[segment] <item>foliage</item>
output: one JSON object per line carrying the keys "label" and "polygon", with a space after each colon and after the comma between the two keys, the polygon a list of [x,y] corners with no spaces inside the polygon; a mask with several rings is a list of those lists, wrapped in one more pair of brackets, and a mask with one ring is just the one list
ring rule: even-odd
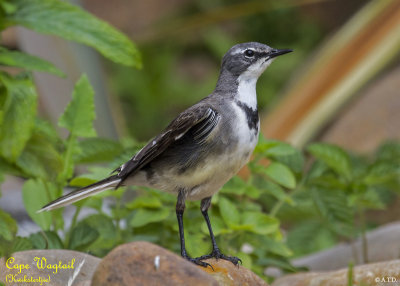
{"label": "foliage", "polygon": [[141,63],[139,54],[133,43],[125,36],[105,22],[98,19],[80,8],[63,1],[55,0],[32,0],[28,1],[20,0],[2,1],[13,7],[11,12],[5,11],[5,18],[2,27],[7,27],[13,25],[20,25],[38,32],[45,34],[57,35],[66,39],[84,44],[92,47],[109,59],[117,63],[132,66],[140,67]]}
{"label": "foliage", "polygon": [[[86,76],[82,76],[76,85],[71,102],[60,119],[59,126],[64,127],[70,132],[67,139],[60,138],[52,125],[37,116],[37,104],[38,98],[30,71],[45,72],[64,77],[64,73],[51,63],[37,57],[22,52],[12,51],[0,46],[0,67],[17,67],[21,72],[14,76],[2,68],[0,72],[0,181],[5,173],[27,178],[22,190],[24,204],[29,215],[45,232],[26,238],[15,238],[17,227],[15,222],[6,212],[0,211],[0,255],[13,251],[41,246],[64,246],[56,231],[64,228],[61,210],[50,213],[35,213],[41,206],[60,195],[72,176],[76,162],[85,162],[97,157],[97,152],[104,154],[110,147],[116,150],[121,149],[119,144],[105,139],[92,139],[82,140],[82,138],[97,136],[91,124],[95,116],[93,97],[93,91]],[[139,67],[141,63],[139,53],[132,42],[125,36],[107,24],[75,6],[59,0],[48,0],[20,1],[0,0],[0,30],[16,25],[20,25],[42,33],[55,35],[92,46],[106,57],[118,63]],[[80,151],[90,149],[89,155],[82,155]],[[80,233],[72,230],[71,237],[75,237]]]}

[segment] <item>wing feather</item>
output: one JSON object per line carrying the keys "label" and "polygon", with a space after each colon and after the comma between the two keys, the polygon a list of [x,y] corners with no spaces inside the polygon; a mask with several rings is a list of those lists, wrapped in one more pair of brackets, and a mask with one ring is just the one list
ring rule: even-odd
{"label": "wing feather", "polygon": [[[196,105],[182,113],[169,124],[165,130],[146,145],[127,162],[118,169],[119,173],[117,175],[121,180],[117,186],[118,188],[127,177],[134,174],[151,161],[162,153],[172,144],[183,137],[189,130],[195,126],[197,126],[196,130],[193,130],[194,139],[201,139],[208,135],[217,124],[219,119],[219,115],[214,109],[207,105]],[[205,124],[200,124],[203,120]]]}

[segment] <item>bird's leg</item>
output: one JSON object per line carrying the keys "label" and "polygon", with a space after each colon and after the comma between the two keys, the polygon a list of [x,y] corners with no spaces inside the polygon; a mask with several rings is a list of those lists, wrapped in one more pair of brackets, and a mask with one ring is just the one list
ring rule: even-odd
{"label": "bird's leg", "polygon": [[191,258],[187,253],[185,246],[184,230],[183,223],[183,215],[185,208],[186,191],[184,190],[180,190],[178,196],[176,207],[176,213],[178,222],[180,239],[181,252],[181,256],[191,262],[197,265],[199,265],[205,267],[210,266],[212,269],[212,266],[208,263],[201,261],[201,259],[197,258]]}
{"label": "bird's leg", "polygon": [[227,256],[221,253],[220,249],[217,245],[213,232],[208,214],[208,208],[210,207],[211,203],[211,197],[207,197],[209,198],[204,198],[201,202],[201,211],[204,217],[207,224],[212,243],[213,249],[211,253],[210,254],[199,257],[200,260],[211,258],[222,259],[227,260],[231,262],[235,265],[238,265],[239,262],[242,263],[241,259],[237,257],[231,256]]}

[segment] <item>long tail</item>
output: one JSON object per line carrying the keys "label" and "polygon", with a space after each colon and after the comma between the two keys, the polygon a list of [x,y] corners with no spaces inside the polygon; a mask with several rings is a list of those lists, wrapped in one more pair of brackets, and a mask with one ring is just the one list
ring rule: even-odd
{"label": "long tail", "polygon": [[73,203],[80,200],[98,193],[118,186],[118,185],[121,180],[122,179],[116,176],[118,175],[114,175],[95,183],[88,186],[71,192],[49,203],[41,208],[38,213],[51,210],[65,206]]}

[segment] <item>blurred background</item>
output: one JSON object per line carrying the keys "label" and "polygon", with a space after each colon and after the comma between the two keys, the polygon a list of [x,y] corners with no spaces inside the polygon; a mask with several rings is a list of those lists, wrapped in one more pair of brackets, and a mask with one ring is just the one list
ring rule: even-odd
{"label": "blurred background", "polygon": [[[89,48],[54,37],[41,35],[20,27],[4,30],[1,44],[11,49],[26,51],[52,62],[67,74],[67,79],[41,73],[34,74],[40,96],[40,115],[56,124],[58,116],[62,113],[69,100],[74,84],[83,72],[87,73],[94,88],[97,118],[94,126],[100,136],[116,139],[126,138],[140,142],[146,141],[165,127],[178,113],[210,93],[215,85],[222,56],[233,45],[240,42],[257,41],[278,48],[292,48],[294,52],[274,62],[259,80],[257,87],[262,132],[265,137],[284,140],[300,148],[312,141],[323,141],[333,143],[359,154],[370,154],[386,141],[400,139],[400,1],[330,0],[239,1],[217,0],[163,0],[135,1],[122,0],[72,1],[122,31],[135,42],[143,57],[143,69],[137,70],[117,65],[101,57]],[[367,215],[371,224],[380,225],[398,220],[400,216],[400,201],[396,196],[385,212],[371,210]],[[333,242],[329,241],[305,248],[291,244],[297,257],[331,246]],[[306,258],[298,263],[317,270],[321,265],[321,261]],[[4,194],[18,183],[10,179],[2,187]],[[339,259],[338,266],[331,263],[323,269],[347,266]],[[3,200],[2,207],[7,208],[7,204]],[[14,213],[18,207],[10,207]]]}
{"label": "blurred background", "polygon": [[55,37],[43,36],[21,28],[15,28],[4,31],[3,45],[16,49],[24,50],[53,62],[68,74],[66,80],[44,74],[35,74],[41,94],[41,113],[54,121],[62,111],[68,101],[73,84],[82,72],[87,73],[96,91],[97,128],[100,135],[115,138],[129,135],[141,141],[146,140],[158,132],[179,112],[208,94],[213,90],[218,74],[221,57],[233,45],[240,42],[257,41],[278,48],[293,48],[295,52],[271,66],[259,82],[257,87],[263,120],[262,129],[266,137],[288,140],[298,146],[317,138],[332,142],[356,151],[371,151],[386,139],[399,137],[397,82],[399,22],[397,1],[329,0],[259,1],[129,1],[117,0],[112,3],[100,1],[72,1],[124,32],[137,44],[143,56],[144,67],[140,71],[115,65],[99,56],[89,48],[70,43]]}

